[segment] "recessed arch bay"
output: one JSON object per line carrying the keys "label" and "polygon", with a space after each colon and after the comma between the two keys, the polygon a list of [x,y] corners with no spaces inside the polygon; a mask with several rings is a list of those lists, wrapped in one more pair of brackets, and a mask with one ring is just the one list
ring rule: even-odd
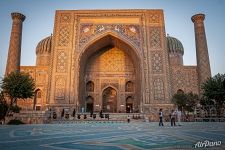
{"label": "recessed arch bay", "polygon": [[[136,49],[133,45],[121,37],[112,33],[107,33],[97,38],[89,43],[81,52],[79,59],[79,104],[84,105],[84,100],[87,95],[91,93],[85,91],[85,86],[89,80],[93,81],[96,89],[92,94],[94,95],[94,99],[96,99],[96,103],[98,106],[102,106],[103,100],[102,93],[103,95],[102,89],[109,85],[115,85],[118,91],[118,97],[116,105],[117,105],[117,112],[126,110],[120,110],[120,105],[124,105],[126,103],[125,94],[126,96],[125,86],[126,82],[131,80],[134,81],[134,86],[135,90],[133,92],[134,98],[137,102],[135,107],[139,107],[141,99],[141,67],[140,54],[141,56],[140,50]],[[99,107],[98,110],[103,108]]]}

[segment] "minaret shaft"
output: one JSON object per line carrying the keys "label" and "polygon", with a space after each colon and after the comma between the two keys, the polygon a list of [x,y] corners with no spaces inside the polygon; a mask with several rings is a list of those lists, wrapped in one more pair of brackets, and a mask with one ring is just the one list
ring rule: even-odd
{"label": "minaret shaft", "polygon": [[193,16],[191,18],[194,24],[195,36],[196,47],[197,63],[197,68],[199,84],[199,92],[202,93],[201,90],[201,86],[210,76],[211,78],[211,73],[209,57],[208,52],[207,41],[205,32],[204,23],[205,15],[203,14],[197,14]]}
{"label": "minaret shaft", "polygon": [[25,16],[23,14],[17,13],[12,13],[11,15],[13,20],[11,32],[10,41],[8,52],[8,55],[6,68],[5,75],[7,75],[11,73],[11,72],[15,72],[15,71],[19,72],[20,70],[20,66],[21,50],[22,32],[22,24],[25,19]]}

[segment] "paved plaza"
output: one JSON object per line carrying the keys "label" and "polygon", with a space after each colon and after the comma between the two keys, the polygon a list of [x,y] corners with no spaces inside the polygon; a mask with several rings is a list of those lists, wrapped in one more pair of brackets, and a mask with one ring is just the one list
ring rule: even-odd
{"label": "paved plaza", "polygon": [[[112,150],[131,149],[135,150],[142,149],[203,149],[204,142],[208,141],[207,148],[212,149],[225,149],[225,123],[217,122],[191,122],[185,123],[181,126],[172,127],[166,122],[164,127],[159,127],[157,122],[149,123],[144,122],[118,123],[111,123],[81,122],[83,123],[63,124],[53,124],[31,125],[0,125],[0,150],[49,150],[53,149],[60,150],[72,150],[76,149],[89,150],[100,150],[107,149]],[[201,142],[196,148],[195,145],[199,142]],[[214,143],[217,142],[217,147]]]}

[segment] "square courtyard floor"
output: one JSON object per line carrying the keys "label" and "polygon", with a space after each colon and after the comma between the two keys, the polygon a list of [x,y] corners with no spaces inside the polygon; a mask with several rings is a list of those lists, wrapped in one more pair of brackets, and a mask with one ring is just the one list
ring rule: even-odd
{"label": "square courtyard floor", "polygon": [[225,149],[225,123],[219,122],[192,122],[182,123],[182,126],[171,127],[167,121],[163,127],[159,127],[157,122],[148,122],[150,123],[142,122],[120,123],[107,123],[81,122],[83,123],[63,124],[50,124],[28,125],[0,125],[0,150],[50,150],[54,149],[59,150],[72,150],[76,149],[89,150],[101,150],[105,149],[114,150],[124,150],[155,149]]}

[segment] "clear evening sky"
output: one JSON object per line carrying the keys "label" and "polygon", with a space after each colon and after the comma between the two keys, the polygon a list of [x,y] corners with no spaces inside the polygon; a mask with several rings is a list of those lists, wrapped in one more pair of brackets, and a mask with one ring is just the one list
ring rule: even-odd
{"label": "clear evening sky", "polygon": [[212,75],[219,73],[225,73],[225,33],[225,1],[221,0],[40,0],[36,1],[28,0],[1,0],[0,3],[0,77],[3,77],[7,58],[9,43],[12,21],[11,16],[11,12],[22,12],[26,17],[23,26],[21,61],[21,65],[26,66],[31,66],[35,65],[36,58],[35,49],[39,41],[53,33],[53,29],[55,10],[105,9],[163,9],[164,11],[166,33],[179,39],[182,43],[184,47],[184,65],[196,65],[196,56],[195,47],[194,28],[191,20],[191,16],[197,13],[203,13],[206,15],[205,24],[206,33],[211,66]]}

